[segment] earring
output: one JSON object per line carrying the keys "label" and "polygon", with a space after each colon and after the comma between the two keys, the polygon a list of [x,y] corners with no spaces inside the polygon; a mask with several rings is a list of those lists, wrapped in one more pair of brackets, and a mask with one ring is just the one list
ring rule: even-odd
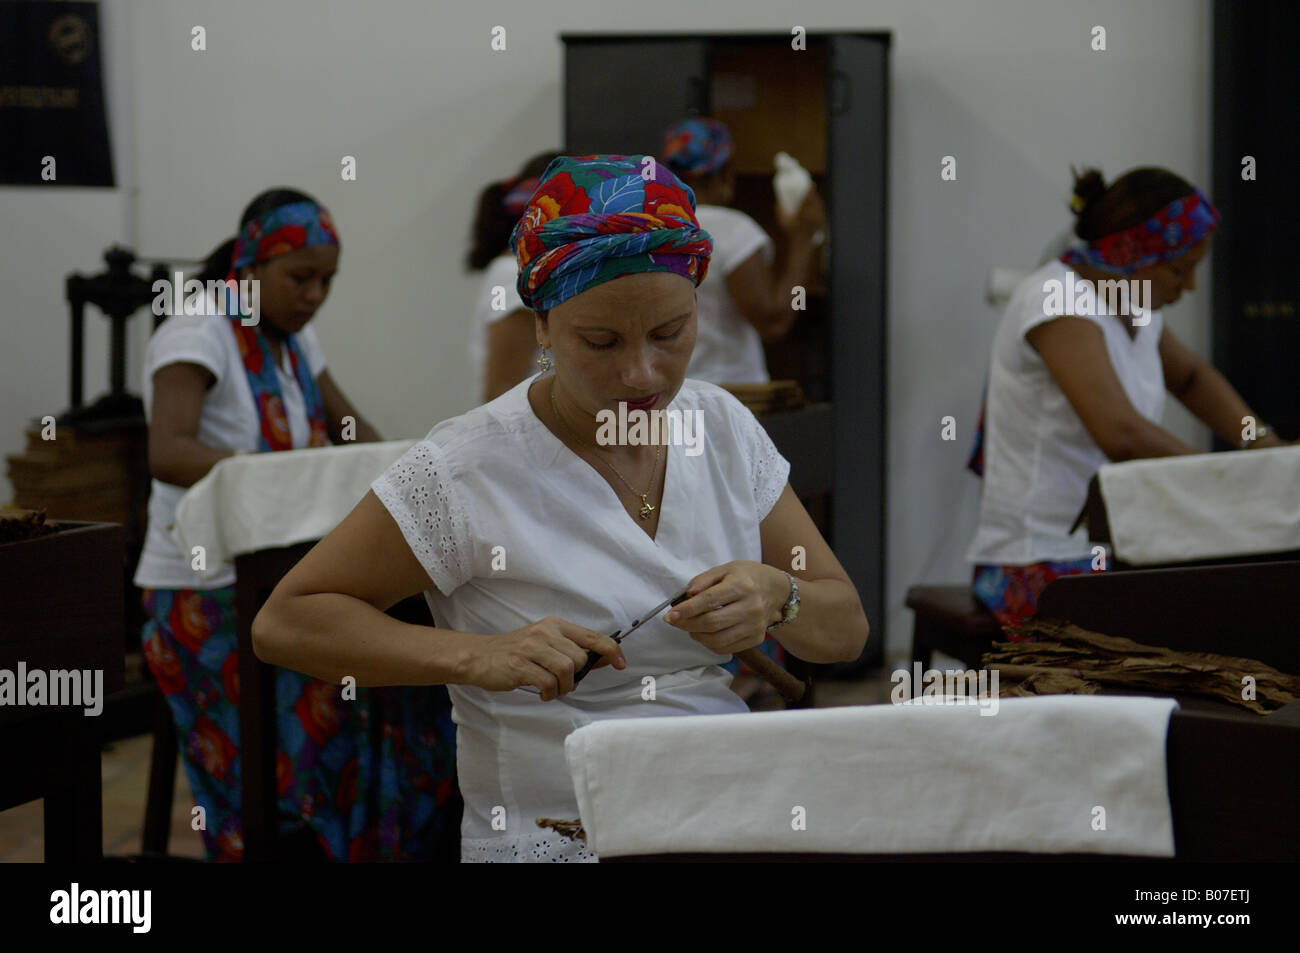
{"label": "earring", "polygon": [[549,371],[553,365],[553,361],[547,349],[543,348],[540,357],[535,360],[542,372]]}

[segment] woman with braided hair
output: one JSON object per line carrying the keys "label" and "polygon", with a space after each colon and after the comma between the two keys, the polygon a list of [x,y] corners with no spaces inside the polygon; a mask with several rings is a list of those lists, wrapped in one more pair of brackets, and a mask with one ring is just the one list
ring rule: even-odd
{"label": "woman with braided hair", "polygon": [[1196,288],[1196,269],[1208,250],[1219,215],[1205,195],[1176,174],[1160,168],[1135,168],[1108,185],[1096,169],[1076,177],[1072,204],[1079,243],[1030,275],[1016,288],[995,334],[986,399],[970,467],[983,477],[979,523],[967,557],[975,563],[974,594],[1006,626],[1033,614],[1040,591],[1056,576],[1093,571],[1092,547],[1083,530],[1070,532],[1085,499],[1089,480],[1105,462],[1200,452],[1160,426],[1167,392],[1173,395],[1222,439],[1242,448],[1280,446],[1283,442],[1262,422],[1253,441],[1242,442],[1242,419],[1255,416],[1224,376],[1180,342],[1162,320],[1162,310]]}
{"label": "woman with braided hair", "polygon": [[[203,814],[202,836],[210,860],[237,861],[243,859],[239,686],[234,564],[229,562],[210,578],[200,578],[169,532],[180,497],[218,462],[237,453],[299,450],[342,441],[344,417],[355,418],[357,439],[379,441],[379,435],[356,411],[330,376],[311,322],[328,295],[340,256],[340,238],[331,214],[312,198],[293,189],[275,189],[257,196],[242,213],[239,234],[213,251],[197,280],[227,282],[228,301],[209,300],[202,313],[172,314],[155,332],[147,349],[144,393],[149,422],[148,452],[152,481],[147,538],[134,581],[142,588],[147,619],[143,633],[144,655],[173,714],[190,789]],[[454,838],[457,799],[454,775],[454,734],[448,698],[433,690],[360,691],[344,700],[337,686],[281,669],[275,673],[276,772],[281,856],[345,861],[434,859]],[[260,290],[251,302],[241,298],[252,280]]]}
{"label": "woman with braided hair", "polygon": [[466,263],[469,270],[483,274],[474,304],[469,350],[470,366],[475,378],[474,402],[492,400],[531,374],[537,354],[532,314],[524,305],[515,289],[517,265],[509,244],[512,231],[548,165],[558,154],[554,152],[544,152],[530,158],[514,177],[485,186],[479,197]]}

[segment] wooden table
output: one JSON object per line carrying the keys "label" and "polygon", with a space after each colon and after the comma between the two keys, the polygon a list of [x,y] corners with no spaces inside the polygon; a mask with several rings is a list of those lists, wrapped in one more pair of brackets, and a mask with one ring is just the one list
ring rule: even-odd
{"label": "wooden table", "polygon": [[[0,668],[15,672],[20,660],[30,670],[98,670],[103,672],[101,702],[125,685],[123,632],[122,529],[118,524],[62,522],[58,534],[0,545]],[[102,785],[99,724],[80,707],[0,707],[0,810],[43,797],[46,862],[97,861],[102,859]]]}
{"label": "wooden table", "polygon": [[[1167,772],[1175,835],[1176,861],[1300,861],[1300,700],[1264,716],[1216,700],[1176,695],[1182,707],[1171,716],[1167,744]],[[1039,600],[1039,614],[1149,645],[1249,657],[1288,672],[1300,673],[1300,560],[1112,572],[1060,577],[1048,585]],[[866,855],[730,853],[606,858],[607,862],[641,861],[770,862],[821,861],[1089,861],[1131,859],[1107,855],[969,854]]]}
{"label": "wooden table", "polygon": [[[1094,474],[1089,483],[1087,497],[1075,525],[1084,525],[1090,541],[1111,545],[1113,541],[1109,515],[1101,489],[1098,475]],[[1165,564],[1146,568],[1166,568],[1174,566],[1200,566],[1249,563],[1300,559],[1300,549],[1284,552],[1213,558]],[[1128,569],[1134,567],[1115,556],[1109,569]]]}
{"label": "wooden table", "polygon": [[[1180,651],[1207,652],[1254,659],[1288,673],[1300,673],[1300,640],[1296,639],[1300,609],[1300,560],[1292,560],[1108,572],[1057,578],[1044,590],[1037,609],[1042,617],[1063,619],[1088,629]],[[1200,697],[1177,695],[1182,707],[1171,719],[1168,747],[1168,770],[1179,860],[1299,860],[1300,851],[1300,701],[1265,716],[1226,703]]]}
{"label": "wooden table", "polygon": [[[1242,715],[1203,708],[1177,710],[1171,717],[1166,750],[1168,783],[1175,838],[1175,861],[1300,861],[1300,814],[1295,795],[1300,778],[1300,704],[1299,700],[1265,717],[1244,711]],[[1149,863],[1168,859],[1101,854],[1040,854],[1011,852],[887,854],[727,852],[717,853],[643,855],[602,858],[602,863],[635,862],[767,862],[1063,862],[1131,861]]]}
{"label": "wooden table", "polygon": [[278,582],[312,547],[314,543],[302,543],[293,546],[264,550],[235,557],[236,579],[235,610],[237,624],[240,688],[240,737],[242,827],[245,862],[271,861],[276,858],[278,799],[276,779],[276,765],[278,738],[275,715],[275,668],[260,661],[253,651],[251,632],[252,621]]}
{"label": "wooden table", "polygon": [[[306,542],[290,546],[253,552],[235,557],[236,583],[235,606],[239,651],[242,827],[246,863],[277,860],[277,828],[278,800],[276,774],[278,735],[275,719],[275,667],[260,661],[253,651],[251,629],[253,619],[280,580],[316,543]],[[410,623],[432,625],[432,619],[422,595],[398,602],[388,611],[389,615]]]}

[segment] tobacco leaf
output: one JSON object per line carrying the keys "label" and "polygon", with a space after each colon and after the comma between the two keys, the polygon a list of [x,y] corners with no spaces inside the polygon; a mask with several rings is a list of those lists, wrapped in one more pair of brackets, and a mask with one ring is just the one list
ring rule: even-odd
{"label": "tobacco leaf", "polygon": [[1095,694],[1102,688],[1099,683],[1063,673],[1053,672],[1042,672],[1031,675],[1018,683],[1003,686],[998,694],[1002,697],[1019,697],[1054,694]]}
{"label": "tobacco leaf", "polygon": [[580,819],[570,821],[552,818],[538,817],[536,821],[537,826],[554,830],[559,834],[571,840],[581,840],[585,843],[587,839],[586,834]]}
{"label": "tobacco leaf", "polygon": [[[1061,678],[1037,680],[1035,675],[1018,685],[1028,694],[1046,694],[1050,685],[1069,686],[1068,678],[1087,683],[1215,697],[1264,715],[1300,697],[1300,677],[1284,673],[1257,660],[1200,652],[1185,652],[1138,643],[1130,639],[1088,631],[1070,623],[1033,618],[1013,628],[1017,634],[1034,637],[1038,641],[997,643],[982,657],[982,665],[1008,664],[1042,669],[1069,668],[1072,674],[1047,673]],[[1254,677],[1256,699],[1241,698],[1243,676]],[[1072,692],[1075,688],[1061,687],[1060,692]]]}
{"label": "tobacco leaf", "polygon": [[45,509],[35,511],[19,511],[15,513],[0,512],[0,543],[22,541],[56,533],[60,531],[58,527],[47,523]]}

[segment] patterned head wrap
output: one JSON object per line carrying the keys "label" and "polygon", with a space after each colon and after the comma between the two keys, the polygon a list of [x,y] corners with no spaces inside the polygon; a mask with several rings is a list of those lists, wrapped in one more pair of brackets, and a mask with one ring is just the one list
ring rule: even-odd
{"label": "patterned head wrap", "polygon": [[711,237],[697,225],[694,192],[651,156],[596,155],[580,157],[559,157],[549,164],[510,238],[519,268],[518,291],[525,305],[536,311],[546,310],[594,286],[626,274],[667,271],[689,278],[696,286],[704,279],[712,249]]}
{"label": "patterned head wrap", "polygon": [[329,212],[313,201],[307,200],[280,206],[246,223],[237,237],[231,263],[231,272],[307,246],[322,244],[339,245],[339,239]]}
{"label": "patterned head wrap", "polygon": [[1066,264],[1084,264],[1105,272],[1127,275],[1138,269],[1170,261],[1182,255],[1208,235],[1217,225],[1219,215],[1206,196],[1197,189],[1192,194],[1173,201],[1142,222],[1123,230],[1106,235],[1083,246],[1067,250],[1059,259]]}
{"label": "patterned head wrap", "polygon": [[733,142],[730,132],[723,123],[708,118],[688,118],[672,125],[665,132],[662,159],[676,174],[709,174],[722,169],[730,159],[733,152]]}
{"label": "patterned head wrap", "polygon": [[[237,236],[225,290],[228,325],[235,337],[259,420],[258,451],[263,452],[294,449],[292,434],[281,392],[275,356],[259,325],[245,325],[242,316],[246,313],[237,279],[237,270],[311,245],[328,244],[339,245],[339,239],[329,212],[313,201],[308,200],[279,206],[245,224]],[[284,339],[290,366],[303,397],[309,425],[309,446],[329,445],[327,421],[322,395],[295,334]]]}

